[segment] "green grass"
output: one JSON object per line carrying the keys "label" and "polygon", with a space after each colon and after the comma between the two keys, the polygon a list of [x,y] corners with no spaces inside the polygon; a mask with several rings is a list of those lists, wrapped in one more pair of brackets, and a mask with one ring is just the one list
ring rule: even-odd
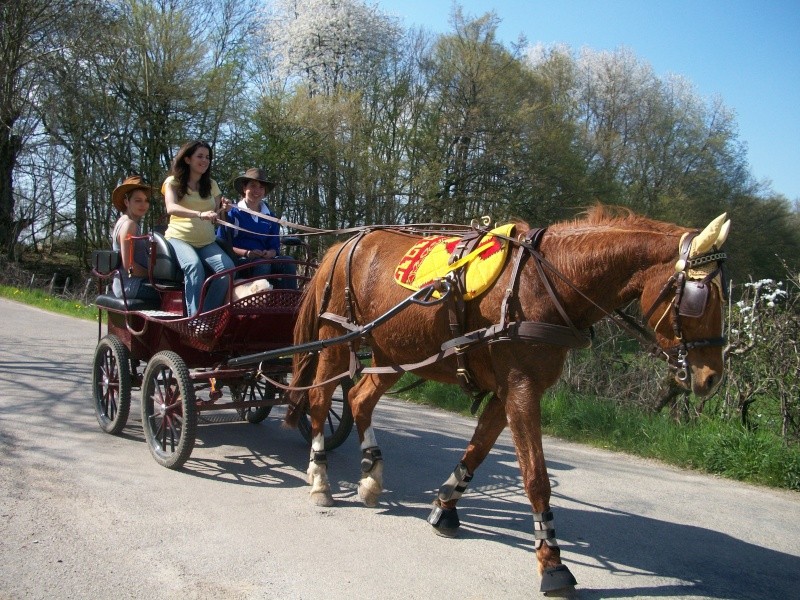
{"label": "green grass", "polygon": [[595,446],[655,459],[677,466],[719,475],[727,478],[774,487],[800,490],[800,448],[786,445],[781,438],[768,432],[748,431],[737,423],[701,418],[689,423],[677,423],[666,414],[651,415],[602,400],[569,395],[562,389],[546,395],[542,405],[543,430],[550,435]]}
{"label": "green grass", "polygon": [[8,286],[0,285],[0,297],[6,298],[54,312],[88,320],[96,320],[97,316],[97,309],[92,305],[84,305],[79,301],[59,298],[48,295],[45,291],[35,289],[29,290]]}
{"label": "green grass", "polygon": [[[745,482],[800,491],[800,447],[786,445],[780,437],[767,432],[748,431],[738,424],[701,417],[692,423],[677,423],[665,413],[647,414],[635,409],[619,406],[610,401],[570,394],[563,388],[556,388],[548,393],[542,401],[542,425],[544,433],[563,439],[606,449],[658,460],[665,463]],[[458,386],[428,382],[399,396],[410,401],[442,408],[465,415],[469,414],[470,401]],[[397,387],[410,383],[415,377],[406,374]]]}
{"label": "green grass", "polygon": [[[470,415],[471,401],[457,385],[447,385],[430,381],[426,381],[419,386],[408,391],[392,394],[390,389],[390,395],[419,404],[439,408],[466,416]],[[412,373],[405,373],[393,389],[400,389],[418,380]]]}

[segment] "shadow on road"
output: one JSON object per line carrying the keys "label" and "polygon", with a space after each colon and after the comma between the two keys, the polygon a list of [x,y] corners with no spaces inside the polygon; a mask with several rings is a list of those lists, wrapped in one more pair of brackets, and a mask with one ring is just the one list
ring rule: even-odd
{"label": "shadow on road", "polygon": [[[560,474],[576,467],[566,462],[547,461],[553,486],[557,533],[567,564],[585,572],[594,568],[622,576],[645,574],[666,580],[664,585],[615,589],[578,588],[581,599],[693,596],[720,598],[792,598],[800,587],[800,558],[750,543],[708,528],[659,520],[593,503],[592,498],[569,497],[558,485]],[[280,427],[281,409],[259,426],[236,421],[205,424],[199,427],[196,451],[184,467],[183,474],[238,485],[272,488],[303,486],[309,448],[298,432]],[[44,358],[32,362],[4,361],[0,365],[0,379],[17,392],[15,402],[0,409],[0,417],[25,419],[32,437],[60,435],[86,443],[86,433],[94,430],[99,453],[108,438],[98,430],[91,399],[91,363],[77,365]],[[448,433],[447,417],[437,416],[437,425],[422,430],[404,422],[387,427],[378,426],[379,441],[386,461],[385,492],[378,510],[387,516],[425,520],[437,489],[459,461],[470,435]],[[462,525],[461,540],[482,539],[530,552],[533,567],[531,510],[523,494],[513,449],[509,443],[499,443],[478,471],[459,506]],[[358,476],[360,455],[355,434],[341,448],[329,454],[330,475],[339,509],[362,509],[354,491]],[[148,456],[138,417],[138,392],[134,392],[131,420],[121,438]],[[741,506],[739,527],[759,528],[758,506]],[[35,445],[21,448],[9,437],[3,440],[6,460],[12,460],[16,451],[40,451]],[[21,373],[36,375],[26,386],[14,385]],[[53,394],[51,382],[56,378],[62,386],[58,396]],[[204,450],[221,449],[224,457]],[[82,400],[63,402],[64,395]],[[55,460],[70,460],[63,455],[52,455]]]}
{"label": "shadow on road", "polygon": [[[786,598],[800,588],[800,558],[743,541],[711,529],[659,520],[594,504],[590,499],[570,497],[559,491],[559,473],[575,468],[567,462],[547,461],[553,487],[557,532],[567,564],[585,569],[597,569],[623,576],[649,575],[667,580],[663,586],[610,589],[578,589],[580,599],[695,596],[716,598]],[[197,477],[219,478],[236,485],[303,486],[308,457],[306,444],[296,431],[283,429],[277,419],[272,417],[257,427],[241,423],[201,427],[199,435],[203,445],[236,444],[243,450],[225,460],[189,459],[185,470]],[[438,431],[379,430],[379,440],[386,462],[385,491],[378,510],[388,516],[425,520],[437,489],[460,459],[467,438]],[[478,471],[459,506],[462,525],[460,537],[451,541],[482,539],[531,552],[532,568],[534,563],[530,508],[524,496],[512,446],[499,443]],[[329,470],[338,509],[363,509],[355,492],[360,454],[355,434],[341,448],[329,453]],[[757,519],[742,519],[742,527],[757,527]],[[562,503],[586,508],[559,507]],[[743,507],[743,514],[752,512],[752,507]]]}

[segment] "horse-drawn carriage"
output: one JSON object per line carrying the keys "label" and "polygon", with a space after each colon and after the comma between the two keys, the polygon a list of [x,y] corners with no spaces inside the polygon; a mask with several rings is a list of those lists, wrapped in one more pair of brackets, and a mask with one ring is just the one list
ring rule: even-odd
{"label": "horse-drawn carriage", "polygon": [[[298,274],[278,276],[296,279],[297,285],[289,289],[258,285],[264,278],[249,277],[251,265],[237,265],[232,270],[212,275],[205,283],[201,299],[213,278],[226,277],[230,281],[227,300],[221,307],[201,312],[192,317],[185,316],[183,293],[183,275],[171,246],[161,234],[154,232],[146,236],[149,253],[149,284],[159,291],[160,302],[101,293],[96,300],[98,311],[98,341],[94,355],[92,384],[96,414],[101,429],[115,435],[123,430],[129,417],[133,389],[141,389],[142,424],[149,449],[156,461],[168,468],[178,469],[189,457],[193,449],[200,412],[235,409],[241,418],[251,423],[259,423],[268,416],[273,406],[285,403],[284,395],[275,382],[288,382],[292,359],[284,357],[232,367],[229,361],[251,353],[290,346],[300,298],[314,267],[305,251],[295,260]],[[353,426],[350,408],[344,400],[352,382],[343,378],[337,401],[330,411],[325,442],[335,448],[346,440]],[[121,265],[119,253],[107,249],[93,252],[93,271],[102,283],[119,276]],[[306,418],[298,426],[302,434],[310,441],[310,425]],[[285,238],[282,243],[302,249],[306,246],[297,238]],[[103,335],[104,315],[108,332]]]}
{"label": "horse-drawn carriage", "polygon": [[[97,301],[101,313],[108,312],[108,335],[100,339],[95,359],[94,384],[98,420],[105,431],[117,432],[124,424],[134,383],[142,388],[142,420],[150,449],[159,463],[175,468],[190,456],[198,412],[229,406],[254,421],[267,415],[262,409],[288,400],[286,423],[299,426],[312,447],[307,471],[311,501],[322,506],[334,505],[325,452],[341,444],[354,422],[357,426],[362,457],[358,495],[367,506],[376,506],[383,487],[383,460],[371,416],[382,394],[408,370],[428,379],[460,384],[477,398],[486,398],[472,438],[454,471],[440,487],[428,521],[440,535],[454,536],[460,526],[456,505],[505,426],[512,430],[524,488],[533,511],[533,537],[543,593],[569,589],[577,582],[561,560],[550,502],[550,483],[543,452],[540,402],[545,391],[559,379],[569,349],[588,346],[590,326],[605,317],[615,318],[668,363],[679,383],[701,398],[715,393],[724,371],[724,253],[719,250],[728,234],[729,222],[724,214],[699,231],[597,206],[584,218],[538,230],[521,222],[490,231],[478,226],[453,237],[387,227],[365,228],[328,250],[302,292],[265,291],[191,318],[183,317],[168,245],[155,234],[151,242],[151,278],[162,294],[161,306],[135,308],[103,295]],[[277,393],[276,378],[289,376],[288,357],[295,356],[289,395]],[[490,267],[469,282],[468,264],[479,257]],[[349,375],[364,374],[351,391],[336,395]],[[357,352],[368,339],[373,364],[364,366]],[[633,302],[642,308],[638,320],[621,310]],[[428,269],[424,259],[438,255],[444,259]],[[227,387],[233,400],[221,403],[222,388]],[[137,361],[147,361],[143,376],[138,374]],[[115,269],[98,265],[96,270],[107,274]]]}

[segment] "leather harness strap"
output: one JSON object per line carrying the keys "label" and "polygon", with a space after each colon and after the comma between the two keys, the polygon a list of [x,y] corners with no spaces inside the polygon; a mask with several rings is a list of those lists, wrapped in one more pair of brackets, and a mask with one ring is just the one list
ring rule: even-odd
{"label": "leather harness strap", "polygon": [[[277,387],[288,390],[307,390],[329,382],[358,374],[377,374],[400,373],[422,369],[454,355],[457,361],[457,376],[460,384],[473,399],[473,413],[481,400],[488,392],[479,388],[470,374],[466,360],[467,352],[478,345],[514,341],[554,345],[569,348],[586,348],[592,343],[589,333],[577,329],[568,317],[541,265],[555,269],[536,249],[545,233],[545,229],[536,229],[528,232],[524,240],[517,240],[500,235],[495,236],[518,245],[507,290],[501,305],[499,323],[463,334],[465,307],[463,298],[462,267],[458,268],[459,277],[452,276],[433,285],[435,289],[448,304],[450,330],[453,337],[442,344],[439,351],[419,362],[381,366],[363,367],[356,354],[354,341],[351,336],[366,337],[377,322],[362,326],[356,322],[351,293],[346,289],[346,316],[337,315],[326,311],[329,302],[334,269],[330,272],[325,288],[318,318],[335,324],[350,332],[345,335],[350,346],[351,357],[349,370],[323,382],[304,387],[294,387],[266,378]],[[549,295],[567,325],[529,321],[511,320],[512,306],[520,279],[523,262],[529,256],[534,259],[538,272]],[[351,246],[346,261],[346,286],[350,287],[350,267],[356,247],[368,230],[363,230],[339,247],[334,263],[339,260],[346,246]],[[459,243],[461,255],[471,251],[488,231],[478,229],[465,243]],[[319,350],[337,343],[337,338],[309,343]],[[242,363],[248,359],[244,357],[236,360]],[[385,321],[386,314],[378,320]],[[451,257],[451,263],[459,259]],[[271,353],[262,353],[263,357]]]}
{"label": "leather harness strap", "polygon": [[[538,265],[542,257],[535,250],[547,229],[536,229],[528,232],[524,244],[521,243],[515,255],[511,276],[501,310],[500,323],[463,334],[465,304],[463,300],[463,289],[458,281],[464,281],[462,277],[450,279],[451,288],[445,293],[449,295],[448,308],[452,338],[441,345],[440,351],[419,362],[375,367],[361,367],[356,373],[369,374],[399,373],[421,369],[455,354],[457,362],[457,376],[459,383],[468,395],[474,399],[473,408],[489,392],[478,387],[469,372],[466,360],[467,352],[479,344],[514,341],[548,344],[571,348],[586,348],[592,343],[588,333],[578,330],[567,316],[543,270],[539,270],[549,294],[568,325],[563,325],[530,321],[510,321],[508,316],[511,299],[515,297],[525,256],[533,256]],[[361,328],[350,319],[326,312],[319,317],[354,332]],[[478,230],[458,251],[462,254],[471,251],[486,232]],[[449,262],[458,260],[457,256]]]}
{"label": "leather harness strap", "polygon": [[[451,336],[458,338],[464,334],[465,305],[464,296],[467,288],[466,281],[466,264],[452,271],[449,275],[453,288],[448,305],[449,324]],[[455,353],[457,364],[456,376],[459,384],[465,394],[473,399],[473,406],[481,401],[488,392],[481,389],[475,382],[474,377],[468,367],[466,351],[459,346],[455,346]],[[452,265],[460,260],[464,256],[471,253],[481,241],[484,232],[476,229],[465,235],[456,245],[449,259],[448,264]]]}

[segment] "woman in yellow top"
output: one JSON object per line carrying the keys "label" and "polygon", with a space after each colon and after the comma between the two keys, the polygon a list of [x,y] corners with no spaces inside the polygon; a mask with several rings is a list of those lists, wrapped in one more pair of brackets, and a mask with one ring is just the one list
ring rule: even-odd
{"label": "woman in yellow top", "polygon": [[162,187],[166,205],[166,211],[171,216],[165,236],[174,249],[185,276],[185,301],[188,316],[192,316],[201,310],[207,311],[221,306],[225,299],[229,284],[229,277],[216,278],[208,287],[206,295],[201,305],[200,295],[207,271],[217,273],[234,267],[231,257],[216,243],[214,225],[220,210],[228,210],[230,203],[223,197],[217,184],[210,176],[212,150],[208,143],[199,141],[185,143],[174,158],[170,173]]}

